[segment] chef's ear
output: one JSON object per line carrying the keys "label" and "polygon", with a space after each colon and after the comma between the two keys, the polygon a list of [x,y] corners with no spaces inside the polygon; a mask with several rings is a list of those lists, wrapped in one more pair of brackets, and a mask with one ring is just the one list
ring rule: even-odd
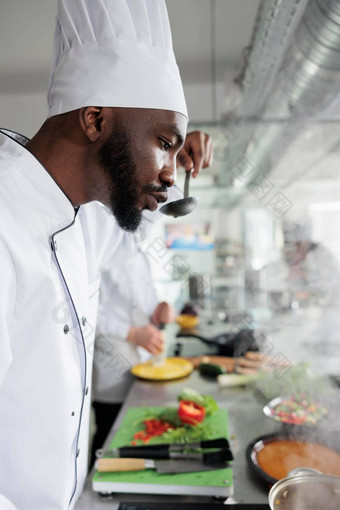
{"label": "chef's ear", "polygon": [[105,115],[103,109],[99,107],[90,106],[79,109],[79,122],[82,130],[91,142],[96,142],[100,137],[103,131],[106,121]]}

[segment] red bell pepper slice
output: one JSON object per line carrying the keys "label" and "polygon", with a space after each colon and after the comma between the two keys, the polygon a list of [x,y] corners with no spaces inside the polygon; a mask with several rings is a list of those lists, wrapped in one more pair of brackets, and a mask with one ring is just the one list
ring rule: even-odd
{"label": "red bell pepper slice", "polygon": [[205,408],[197,403],[190,401],[182,400],[179,402],[178,415],[182,423],[192,425],[196,425],[204,420],[205,416]]}

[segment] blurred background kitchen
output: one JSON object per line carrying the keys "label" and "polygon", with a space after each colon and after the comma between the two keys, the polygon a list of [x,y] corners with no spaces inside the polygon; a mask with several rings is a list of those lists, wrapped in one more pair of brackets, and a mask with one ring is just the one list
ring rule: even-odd
{"label": "blurred background kitchen", "polygon": [[[191,183],[190,194],[199,197],[198,207],[191,215],[176,220],[164,216],[157,224],[143,247],[150,259],[153,276],[160,296],[174,305],[178,314],[188,300],[197,306],[201,322],[210,327],[210,335],[230,330],[230,326],[253,328],[266,333],[271,340],[266,349],[294,361],[304,360],[313,351],[313,363],[318,371],[339,374],[340,340],[340,315],[338,311],[340,287],[340,3],[336,0],[208,0],[168,0],[167,4],[172,28],[174,47],[184,84],[190,117],[189,130],[200,129],[214,137],[215,163]],[[0,28],[4,45],[0,54],[0,98],[1,126],[32,137],[44,119],[56,2],[43,0],[1,0]],[[182,355],[194,355],[201,349],[199,340],[192,338],[180,346]],[[179,171],[178,184],[183,185],[183,172]]]}

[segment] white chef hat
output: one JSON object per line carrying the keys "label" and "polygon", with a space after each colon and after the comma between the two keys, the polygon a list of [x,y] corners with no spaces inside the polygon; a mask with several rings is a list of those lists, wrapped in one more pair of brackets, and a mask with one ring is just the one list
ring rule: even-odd
{"label": "white chef hat", "polygon": [[284,223],[283,227],[284,241],[287,244],[294,244],[300,242],[313,242],[312,225],[311,221],[305,218],[300,220],[299,222],[288,222]]}
{"label": "white chef hat", "polygon": [[182,84],[172,47],[172,40],[165,0],[58,0],[58,10],[54,40],[54,53],[48,92],[49,117],[87,106],[152,108],[176,111],[188,116]]}

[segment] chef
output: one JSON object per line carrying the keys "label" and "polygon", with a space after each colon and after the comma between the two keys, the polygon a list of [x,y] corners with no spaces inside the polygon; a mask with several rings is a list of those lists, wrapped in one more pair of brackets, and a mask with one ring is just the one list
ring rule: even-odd
{"label": "chef", "polygon": [[326,246],[320,242],[316,242],[313,235],[312,222],[306,219],[298,223],[286,222],[283,229],[284,239],[284,258],[287,265],[287,281],[292,292],[299,298],[299,294],[305,294],[315,298],[323,306],[332,306],[338,310],[340,299],[339,285],[340,277],[340,266],[338,260]]}
{"label": "chef", "polygon": [[[49,114],[47,119],[32,140],[5,130],[0,133],[0,253],[1,281],[0,304],[0,491],[3,508],[5,499],[20,510],[52,510],[73,508],[83,486],[87,469],[90,386],[100,273],[104,270],[124,262],[136,247],[133,233],[141,223],[143,209],[156,210],[158,203],[167,200],[167,190],[174,182],[177,156],[186,137],[187,113],[180,77],[172,50],[170,30],[164,1],[134,2],[123,0],[97,0],[94,7],[93,0],[59,0],[54,45],[54,57],[48,93]],[[204,137],[194,133],[186,139],[182,157],[188,165],[191,155],[197,172],[209,155],[209,148]]]}

